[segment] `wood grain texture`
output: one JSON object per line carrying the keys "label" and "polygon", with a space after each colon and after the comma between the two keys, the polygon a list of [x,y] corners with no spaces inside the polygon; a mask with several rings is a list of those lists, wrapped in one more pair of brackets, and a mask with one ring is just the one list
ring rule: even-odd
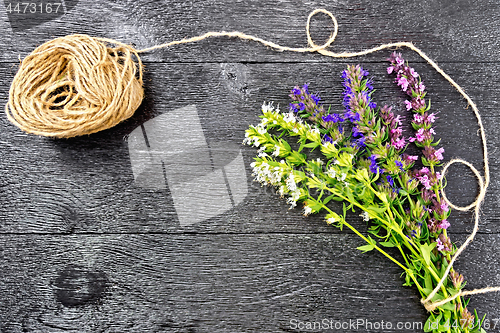
{"label": "wood grain texture", "polygon": [[[101,332],[299,332],[291,328],[291,320],[308,321],[334,320],[339,321],[366,319],[371,321],[422,322],[426,320],[425,311],[420,305],[415,289],[401,287],[400,271],[378,252],[363,253],[354,249],[363,242],[354,235],[311,235],[289,234],[235,235],[137,235],[78,235],[62,236],[46,235],[0,236],[0,262],[4,268],[0,286],[0,332],[58,332],[62,331]],[[485,265],[494,269],[500,262],[500,255],[495,250],[500,244],[499,235],[481,235],[480,244],[473,245],[458,264],[457,268],[471,280],[470,287],[480,287],[500,282],[500,276],[484,269]],[[491,294],[474,297],[470,304],[483,313],[487,311],[492,319],[497,317],[499,295]],[[480,263],[474,260],[481,253],[485,254]],[[358,331],[379,332],[362,328]],[[395,329],[385,332],[400,332]]]}
{"label": "wood grain texture", "polygon": [[[393,0],[351,2],[343,0],[305,2],[289,1],[239,1],[235,2],[215,1],[149,1],[145,0],[130,2],[80,0],[71,10],[51,21],[40,20],[40,25],[21,31],[13,31],[5,11],[0,11],[1,30],[6,32],[0,39],[0,47],[3,51],[0,60],[10,62],[17,58],[19,54],[23,57],[42,42],[55,37],[75,33],[82,33],[114,39],[144,48],[170,41],[198,35],[208,31],[240,31],[273,41],[279,44],[298,47],[307,45],[304,29],[308,14],[316,8],[324,8],[334,13],[340,23],[340,33],[333,49],[341,51],[348,50],[359,50],[385,43],[411,40],[438,61],[496,61],[499,54],[498,47],[500,39],[496,33],[499,24],[500,8],[496,1],[475,1],[471,0],[402,2]],[[193,45],[177,46],[168,51],[159,51],[143,56],[149,61],[194,62],[269,61],[277,62],[290,61],[332,61],[318,55],[300,55],[289,53],[277,53],[254,43],[219,38]],[[312,33],[316,41],[326,40],[333,28],[327,17],[318,15],[312,25]],[[366,57],[378,60],[379,55]]]}
{"label": "wood grain texture", "polygon": [[83,332],[208,332],[286,332],[291,319],[308,321],[324,319],[369,318],[374,321],[386,319],[386,311],[392,312],[391,320],[425,321],[424,311],[419,306],[415,289],[401,288],[400,271],[377,253],[362,254],[353,248],[362,244],[361,240],[348,235],[285,235],[281,234],[251,235],[141,235],[20,236],[15,238],[0,236],[1,265],[8,268],[0,282],[0,296],[3,301],[0,311],[0,331],[5,332],[25,331],[72,330]]}
{"label": "wood grain texture", "polygon": [[[298,83],[310,81],[311,89],[319,90],[325,102],[340,110],[342,89],[339,75],[346,63],[322,64],[246,64],[228,63],[150,64],[146,69],[146,98],[142,106],[131,119],[112,129],[90,136],[66,140],[56,140],[26,135],[1,116],[3,130],[0,134],[2,185],[0,190],[9,204],[0,206],[0,232],[30,233],[35,232],[63,233],[80,232],[224,232],[338,232],[323,223],[321,216],[304,219],[298,210],[288,210],[286,204],[271,191],[252,181],[250,165],[256,149],[240,145],[247,125],[257,123],[262,101],[272,101],[283,106],[288,105],[288,89]],[[162,115],[189,104],[196,105],[207,141],[221,141],[241,148],[244,156],[249,190],[249,195],[243,203],[227,213],[198,224],[180,228],[169,191],[143,189],[135,185],[126,136],[145,121]],[[446,151],[445,158],[462,157],[474,163],[478,169],[482,168],[481,148],[474,116],[457,93],[426,65],[417,63],[416,68],[425,80],[434,110],[439,113],[436,130]],[[499,88],[489,83],[499,66],[492,64],[465,64],[459,67],[448,65],[447,71],[460,82],[467,82],[472,74],[473,82],[466,88],[476,100],[484,117],[489,140],[492,182],[483,210],[485,217],[480,232],[498,232],[499,228],[496,211],[498,204],[496,197],[500,189],[497,176],[499,154],[495,104],[491,103]],[[377,103],[393,105],[399,114],[406,114],[403,95],[385,72],[386,63],[369,63],[364,66],[370,70],[375,82]],[[473,201],[477,188],[476,181],[466,168],[452,166],[447,191],[450,198],[460,206]],[[452,213],[453,231],[470,232],[470,213]],[[362,227],[358,214],[351,214],[350,221]],[[9,87],[7,79],[0,90],[5,92]]]}
{"label": "wood grain texture", "polygon": [[[257,123],[262,101],[272,101],[286,108],[289,88],[307,81],[314,91],[319,91],[324,102],[341,109],[341,72],[347,63],[362,63],[374,78],[376,102],[393,105],[397,113],[404,114],[404,97],[386,73],[388,50],[350,61],[324,58],[316,54],[279,53],[252,42],[217,38],[145,54],[145,100],[132,118],[110,130],[80,138],[57,140],[24,134],[0,115],[0,332],[300,332],[291,328],[290,321],[349,320],[424,322],[427,317],[414,289],[402,287],[401,271],[378,253],[361,254],[355,248],[363,243],[354,234],[326,226],[321,215],[304,218],[298,210],[291,210],[276,194],[252,181],[249,165],[256,149],[240,145],[247,125]],[[48,39],[76,32],[111,38],[142,48],[215,30],[237,30],[289,46],[306,46],[304,27],[308,13],[318,6],[332,11],[339,21],[340,31],[332,51],[355,51],[389,42],[412,41],[434,59],[467,91],[480,108],[488,137],[492,179],[483,209],[480,233],[456,264],[465,277],[470,289],[500,284],[499,269],[499,156],[498,72],[500,5],[493,1],[357,1],[236,1],[65,1],[69,11],[51,20],[33,17],[13,25],[4,9],[8,1],[0,5],[0,102],[6,103],[9,87],[21,58]],[[144,123],[187,105],[196,105],[206,141],[241,148],[246,168],[248,194],[241,205],[200,223],[180,226],[170,190],[145,189],[135,183],[129,152],[128,136]],[[425,80],[434,110],[440,114],[435,128],[445,150],[445,158],[463,157],[481,170],[482,156],[475,118],[457,92],[415,54],[402,50]],[[473,201],[478,185],[465,167],[453,166],[448,177],[447,195],[460,206]],[[473,296],[470,306],[491,319],[500,318],[499,294]],[[452,212],[451,238],[461,244],[472,229],[472,214]],[[326,40],[333,25],[320,14],[312,22],[312,35],[316,41]],[[366,227],[357,213],[350,213],[347,221],[364,232]]]}

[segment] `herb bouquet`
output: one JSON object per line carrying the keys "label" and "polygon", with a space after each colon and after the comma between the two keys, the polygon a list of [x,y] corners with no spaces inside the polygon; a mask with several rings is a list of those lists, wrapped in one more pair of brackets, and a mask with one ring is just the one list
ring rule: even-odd
{"label": "herb bouquet", "polygon": [[[396,83],[410,97],[405,102],[407,110],[412,113],[413,136],[407,138],[403,136],[401,116],[395,116],[388,106],[378,107],[374,101],[372,82],[367,71],[360,66],[349,66],[342,73],[344,90],[343,97],[344,113],[334,113],[322,106],[319,95],[310,93],[307,85],[293,88],[290,95],[292,101],[287,112],[281,112],[270,103],[262,106],[262,121],[256,126],[249,126],[244,143],[259,148],[258,155],[251,165],[256,180],[265,185],[274,186],[282,197],[286,197],[291,208],[303,203],[303,215],[324,213],[326,222],[340,228],[349,228],[368,244],[357,248],[363,252],[377,250],[401,268],[405,279],[404,286],[415,286],[422,297],[427,298],[442,278],[456,248],[447,235],[449,208],[442,195],[442,175],[435,170],[442,162],[444,150],[434,140],[435,131],[432,126],[437,116],[430,111],[431,103],[426,101],[425,87],[419,74],[407,64],[399,53],[393,53],[389,59],[388,74],[396,75]],[[460,296],[432,310],[424,328],[425,332],[483,332],[484,320],[467,310],[467,301]],[[448,277],[429,302],[436,302],[457,294],[464,286],[464,277],[451,267]],[[345,220],[346,211],[362,210],[361,216],[368,224],[368,236],[364,235]],[[421,168],[414,167],[419,158],[404,152],[411,142],[422,150]],[[333,200],[343,202],[343,212],[337,212],[327,205]],[[385,247],[398,248],[398,259],[384,251]]]}

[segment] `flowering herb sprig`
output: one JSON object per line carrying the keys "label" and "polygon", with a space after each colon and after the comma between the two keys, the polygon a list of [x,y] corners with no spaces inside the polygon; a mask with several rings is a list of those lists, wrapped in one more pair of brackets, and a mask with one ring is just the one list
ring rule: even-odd
{"label": "flowering herb sprig", "polygon": [[[437,117],[435,113],[429,113],[431,103],[425,101],[426,91],[420,76],[415,70],[407,64],[400,53],[393,52],[388,60],[391,64],[387,69],[388,74],[395,73],[398,86],[411,97],[411,100],[405,100],[406,110],[414,112],[412,126],[415,131],[415,137],[410,138],[410,142],[414,142],[418,147],[422,148],[423,155],[421,159],[424,167],[416,172],[415,176],[419,179],[421,194],[419,198],[424,205],[426,211],[424,215],[433,245],[435,245],[435,253],[444,257],[447,262],[451,262],[451,256],[456,250],[447,234],[447,228],[451,226],[447,219],[451,213],[447,204],[442,198],[440,183],[441,175],[433,168],[440,165],[443,158],[444,148],[435,149],[439,142],[434,142],[435,129],[432,127]],[[467,321],[474,317],[458,298],[458,311],[463,321]],[[461,286],[464,280],[463,276],[451,268],[450,273],[450,280],[454,286]]]}
{"label": "flowering herb sprig", "polygon": [[[442,276],[454,247],[447,243],[448,252],[437,248],[440,235],[432,230],[431,218],[445,220],[449,213],[439,200],[439,175],[433,172],[438,163],[426,155],[427,171],[411,169],[418,157],[405,154],[407,140],[402,135],[402,116],[395,116],[388,105],[378,109],[372,97],[374,91],[368,72],[360,66],[349,66],[342,74],[345,89],[343,105],[347,109],[343,114],[331,112],[331,108],[324,108],[318,94],[310,94],[308,85],[293,88],[288,112],[281,112],[271,104],[263,103],[261,122],[246,131],[245,143],[259,148],[258,154],[251,166],[256,180],[265,185],[274,186],[292,209],[302,203],[304,216],[325,211],[325,221],[340,228],[348,227],[368,244],[358,247],[362,251],[377,250],[404,270],[405,285],[416,287],[423,298],[429,295]],[[479,319],[467,311],[463,299],[458,298],[437,308],[426,324],[426,331],[445,332],[477,332]],[[415,92],[415,105],[424,105],[425,88],[418,77],[400,79],[405,75],[413,73],[405,67],[392,69],[397,72],[404,69],[397,83]],[[432,300],[436,301],[458,292],[464,285],[462,276],[452,270],[450,278]],[[360,209],[362,218],[369,223],[368,235],[364,235],[345,220],[346,211]],[[419,106],[419,114],[427,120],[415,125],[417,133],[421,128],[432,136],[420,141],[416,138],[407,141],[419,143],[424,147],[434,147],[429,115]],[[342,213],[336,212],[328,205],[332,201],[344,201]],[[384,251],[383,247],[396,247],[402,258],[395,258]],[[460,322],[452,327],[454,320]],[[297,150],[296,146],[293,141],[300,145]],[[434,322],[439,326],[433,329]]]}

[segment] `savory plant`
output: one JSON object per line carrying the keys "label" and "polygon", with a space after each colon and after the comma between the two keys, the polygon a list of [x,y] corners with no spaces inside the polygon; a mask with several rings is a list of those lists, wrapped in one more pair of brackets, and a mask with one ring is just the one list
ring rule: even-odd
{"label": "savory plant", "polygon": [[[282,112],[271,103],[263,104],[261,122],[247,130],[244,143],[259,148],[255,161],[251,164],[256,181],[274,187],[292,208],[302,204],[304,215],[324,213],[326,222],[340,228],[348,228],[368,243],[358,248],[363,252],[377,250],[401,268],[405,279],[404,286],[415,286],[422,297],[426,298],[441,280],[456,248],[447,235],[450,209],[441,196],[442,175],[434,169],[442,164],[444,150],[433,140],[436,133],[432,126],[437,118],[436,113],[430,111],[431,103],[426,101],[425,87],[419,74],[407,64],[399,53],[393,53],[389,59],[388,74],[396,74],[396,84],[412,98],[405,101],[406,108],[413,113],[411,125],[416,133],[408,138],[403,137],[402,116],[394,114],[389,106],[378,107],[372,96],[374,92],[369,73],[359,65],[348,66],[342,73],[344,113],[335,113],[324,107],[318,94],[310,93],[308,84],[291,89],[289,110]],[[484,319],[470,313],[467,308],[467,301],[459,297],[439,307],[431,313],[424,327],[425,332],[483,332]],[[457,293],[465,285],[463,276],[451,268],[450,275],[431,301],[439,301]],[[361,212],[360,216],[368,223],[367,235],[362,233],[346,221],[346,215],[349,210]],[[422,157],[405,153],[411,143],[422,149]],[[342,212],[333,211],[331,200],[344,203]],[[388,247],[396,248],[400,254],[397,258],[384,251]]]}

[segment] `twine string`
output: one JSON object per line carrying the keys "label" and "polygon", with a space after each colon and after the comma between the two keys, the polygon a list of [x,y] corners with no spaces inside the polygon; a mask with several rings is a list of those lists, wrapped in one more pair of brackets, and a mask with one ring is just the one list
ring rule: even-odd
{"label": "twine string", "polygon": [[[479,228],[480,206],[484,200],[490,179],[486,134],[478,108],[467,93],[441,68],[421,50],[409,42],[389,43],[356,52],[333,52],[326,49],[334,42],[338,32],[338,23],[334,15],[327,10],[319,8],[311,12],[307,18],[306,29],[308,48],[295,48],[284,46],[250,35],[240,32],[213,31],[197,36],[174,41],[138,50],[121,42],[106,38],[91,37],[86,35],[71,35],[54,39],[40,46],[21,62],[21,66],[12,83],[6,110],[9,120],[26,132],[53,137],[70,137],[94,133],[111,127],[131,116],[143,99],[142,78],[143,67],[139,54],[176,45],[192,43],[213,37],[233,37],[257,42],[281,52],[286,51],[302,53],[319,53],[324,56],[335,58],[348,58],[370,54],[384,49],[406,47],[414,51],[447,80],[463,97],[472,108],[478,122],[483,150],[484,178],[472,164],[462,159],[453,159],[444,165],[442,172],[444,177],[452,164],[459,163],[468,166],[478,180],[479,192],[473,203],[463,207],[455,205],[447,198],[444,188],[442,190],[443,200],[454,209],[466,212],[474,207],[474,229],[467,239],[454,254],[442,278],[427,298],[420,300],[429,312],[460,296],[500,291],[500,287],[490,287],[459,292],[451,297],[435,302],[431,301],[447,279],[454,262],[474,238]],[[310,24],[312,17],[321,12],[330,17],[334,25],[334,30],[328,40],[322,45],[317,45],[313,40],[310,33]],[[132,57],[137,58],[137,65],[133,62]],[[115,49],[104,44],[116,45]]]}

